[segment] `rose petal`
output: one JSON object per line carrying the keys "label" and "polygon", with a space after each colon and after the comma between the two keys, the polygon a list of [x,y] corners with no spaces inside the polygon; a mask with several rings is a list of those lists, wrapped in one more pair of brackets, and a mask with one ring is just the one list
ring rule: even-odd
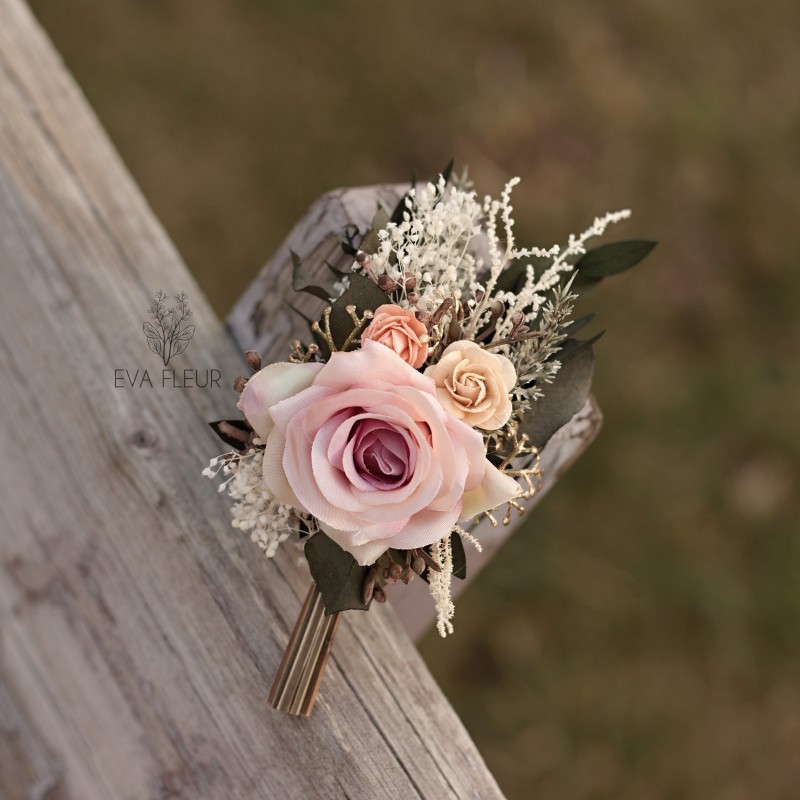
{"label": "rose petal", "polygon": [[392,538],[390,546],[397,549],[409,549],[426,546],[443,538],[449,534],[462,513],[462,504],[460,498],[456,505],[446,511],[423,510],[412,516],[405,527]]}
{"label": "rose petal", "polygon": [[485,430],[495,430],[500,428],[508,422],[512,412],[512,405],[510,399],[506,396],[497,408],[489,419],[482,422],[480,427]]}
{"label": "rose petal", "polygon": [[285,436],[281,430],[274,427],[267,439],[263,462],[262,474],[268,490],[279,502],[303,511],[308,511],[298,499],[287,478],[283,464],[283,460],[285,456],[286,440]]}
{"label": "rose petal", "polygon": [[266,440],[274,424],[269,409],[279,402],[309,387],[316,376],[324,365],[313,363],[297,364],[286,362],[278,362],[267,366],[257,372],[248,380],[237,404],[260,438]]}
{"label": "rose petal", "polygon": [[372,376],[385,376],[391,369],[391,383],[387,382],[388,386],[401,385],[412,386],[431,395],[435,390],[432,380],[422,375],[386,346],[371,340],[365,340],[360,350],[347,352],[335,352],[317,376],[315,384],[339,391],[365,385],[374,386],[376,379]]}
{"label": "rose petal", "polygon": [[359,565],[364,566],[370,565],[376,561],[381,555],[389,549],[391,545],[382,540],[375,540],[359,545],[352,544],[352,534],[348,532],[339,531],[327,525],[320,524],[321,530],[340,546],[354,557]]}
{"label": "rose petal", "polygon": [[483,479],[481,485],[477,488],[464,494],[462,513],[460,519],[467,520],[481,513],[492,509],[518,496],[522,491],[521,487],[513,477],[504,474],[487,460]]}

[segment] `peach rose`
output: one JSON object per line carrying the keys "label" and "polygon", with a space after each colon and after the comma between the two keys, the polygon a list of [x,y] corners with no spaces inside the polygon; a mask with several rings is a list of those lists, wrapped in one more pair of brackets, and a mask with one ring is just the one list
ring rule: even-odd
{"label": "peach rose", "polygon": [[429,545],[447,535],[455,523],[495,507],[517,496],[521,490],[515,480],[499,471],[486,458],[482,435],[446,412],[437,400],[434,383],[411,367],[391,349],[367,339],[359,351],[333,353],[326,365],[273,364],[253,375],[241,395],[240,406],[260,437],[265,438],[264,477],[267,488],[279,501],[314,515],[323,530],[362,565],[373,563],[388,547],[407,549]]}
{"label": "peach rose", "polygon": [[510,360],[504,356],[487,351],[473,341],[457,341],[447,347],[438,363],[427,368],[424,374],[435,382],[437,397],[446,410],[469,425],[487,430],[495,430],[501,427],[509,420],[512,408],[509,394],[516,382],[516,372]]}
{"label": "peach rose", "polygon": [[414,368],[421,367],[428,355],[427,333],[427,329],[416,317],[414,312],[392,304],[386,304],[376,308],[372,321],[362,334],[361,340],[362,344],[368,340],[379,342],[388,347]]}

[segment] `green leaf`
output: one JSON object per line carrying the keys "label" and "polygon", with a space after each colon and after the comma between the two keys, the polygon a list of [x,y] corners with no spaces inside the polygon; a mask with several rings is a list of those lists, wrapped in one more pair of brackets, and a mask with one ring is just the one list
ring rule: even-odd
{"label": "green leaf", "polygon": [[406,201],[410,195],[406,192],[399,199],[390,217],[390,222],[394,223],[399,225],[403,220],[403,214],[406,210]]}
{"label": "green leaf", "polygon": [[521,261],[514,261],[501,272],[496,283],[496,291],[506,291],[516,293],[522,286],[526,278],[527,262]]}
{"label": "green leaf", "polygon": [[543,396],[534,402],[521,421],[521,431],[529,436],[532,444],[540,448],[544,446],[551,436],[572,418],[584,405],[590,390],[594,364],[592,342],[597,338],[585,342],[569,339],[564,342],[561,351],[554,357],[561,362],[561,367],[552,383],[541,385]]}
{"label": "green leaf", "polygon": [[531,257],[531,258],[514,261],[510,264],[501,272],[496,285],[496,291],[508,291],[516,293],[520,291],[524,285],[527,277],[527,268],[528,264],[532,264],[534,268],[534,275],[538,278],[553,262],[553,258],[543,258]]}
{"label": "green leaf", "polygon": [[450,541],[453,561],[453,576],[460,579],[465,579],[467,571],[466,555],[462,539],[457,533],[453,532],[450,537]]}
{"label": "green leaf", "polygon": [[610,243],[590,250],[579,259],[576,265],[582,275],[587,278],[602,278],[625,271],[633,267],[645,258],[656,246],[656,242],[640,240],[632,240]]}
{"label": "green leaf", "polygon": [[582,272],[573,273],[575,276],[572,283],[572,292],[577,294],[581,297],[585,297],[595,290],[603,282],[603,278],[591,278],[584,276]]}
{"label": "green leaf", "polygon": [[329,301],[333,293],[332,283],[314,284],[312,280],[303,266],[300,257],[294,251],[290,251],[293,265],[292,278],[292,286],[295,291],[308,293],[324,301]]}
{"label": "green leaf", "polygon": [[337,234],[336,237],[339,240],[342,251],[349,256],[355,256],[358,249],[355,243],[355,239],[359,234],[359,230],[357,226],[349,222],[344,228],[342,234]]}
{"label": "green leaf", "polygon": [[330,326],[333,340],[337,348],[341,348],[354,328],[353,321],[345,309],[350,305],[354,305],[359,316],[366,310],[374,311],[378,307],[387,303],[389,298],[371,279],[358,273],[352,273],[350,277],[350,286],[331,306]]}
{"label": "green leaf", "polygon": [[299,315],[302,319],[310,325],[315,321],[291,303],[286,301],[287,306],[295,313]]}
{"label": "green leaf", "polygon": [[380,205],[373,219],[370,229],[365,235],[360,245],[360,250],[371,255],[377,253],[381,241],[377,233],[386,228],[390,221],[389,215]]}
{"label": "green leaf", "polygon": [[451,158],[445,168],[440,174],[444,178],[445,184],[449,183],[452,176],[453,168],[454,170],[455,159]]}
{"label": "green leaf", "polygon": [[343,269],[333,264],[326,260],[324,263],[337,281],[345,276],[349,276],[351,272],[350,268]]}
{"label": "green leaf", "polygon": [[606,332],[602,330],[587,340],[567,339],[563,344],[562,349],[552,357],[552,360],[558,360],[563,364],[578,355],[587,348],[591,348]]}
{"label": "green leaf", "polygon": [[[572,336],[577,333],[596,318],[596,313],[591,313],[575,320],[566,327],[562,329],[561,333],[568,337]],[[558,359],[558,354],[555,355],[556,359]]]}
{"label": "green leaf", "polygon": [[[409,193],[404,193],[399,200],[394,209],[390,217],[390,221],[396,224],[400,224],[403,220],[403,214],[406,210],[406,201],[409,196]],[[450,182],[455,161],[452,158],[445,167],[445,169],[436,175],[432,182],[437,182],[440,174],[444,179],[446,184]],[[416,188],[416,175],[413,171],[411,181],[412,187]]]}
{"label": "green leaf", "polygon": [[345,610],[368,610],[369,604],[363,602],[363,589],[368,567],[359,565],[353,556],[345,551],[331,539],[322,532],[317,532],[306,541],[304,550],[312,576],[322,595],[326,615]]}

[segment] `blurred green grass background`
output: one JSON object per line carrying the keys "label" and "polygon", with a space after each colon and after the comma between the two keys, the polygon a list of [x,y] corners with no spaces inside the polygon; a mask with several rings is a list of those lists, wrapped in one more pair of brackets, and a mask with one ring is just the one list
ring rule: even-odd
{"label": "blurred green grass background", "polygon": [[800,7],[796,1],[567,0],[557,5],[510,0],[391,4],[301,0],[213,2],[209,0],[34,0],[32,4],[154,208],[220,315],[228,309],[311,201],[327,189],[431,174],[455,154],[483,191],[495,191],[514,173],[524,178],[515,198],[520,239],[543,246],[562,241],[604,210],[633,207],[634,218],[610,238],[655,238],[662,244],[643,266],[589,298],[608,332],[598,346],[595,391],[607,417],[603,435],[459,602],[454,638],[424,640],[423,653],[510,798],[702,799],[795,798],[800,791],[800,567],[798,436],[800,238]]}

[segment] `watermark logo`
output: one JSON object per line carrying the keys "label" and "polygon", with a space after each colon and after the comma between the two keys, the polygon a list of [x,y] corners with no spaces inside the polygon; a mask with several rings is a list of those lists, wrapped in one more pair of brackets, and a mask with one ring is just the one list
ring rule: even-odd
{"label": "watermark logo", "polygon": [[222,376],[220,369],[188,367],[176,369],[174,365],[167,368],[170,361],[186,351],[195,332],[195,327],[191,322],[192,312],[189,307],[187,292],[183,291],[173,297],[174,305],[164,291],[156,291],[149,309],[150,320],[143,323],[143,330],[149,349],[161,359],[165,368],[154,372],[138,365],[115,367],[114,372],[114,387],[120,389],[162,388],[167,389],[220,389]]}
{"label": "watermark logo", "polygon": [[195,326],[187,320],[192,316],[186,291],[174,296],[175,306],[167,306],[168,297],[164,291],[157,291],[154,296],[154,300],[148,311],[153,322],[143,322],[143,330],[150,349],[162,359],[164,366],[168,365],[169,361],[186,350],[195,331]]}

